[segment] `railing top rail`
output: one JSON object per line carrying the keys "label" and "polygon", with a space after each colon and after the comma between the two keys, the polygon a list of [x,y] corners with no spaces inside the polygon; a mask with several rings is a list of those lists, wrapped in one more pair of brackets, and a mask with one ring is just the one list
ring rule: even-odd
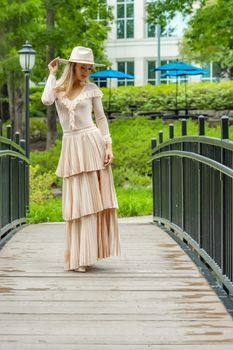
{"label": "railing top rail", "polygon": [[5,137],[1,136],[0,137],[0,143],[11,145],[13,147],[21,153],[25,155],[26,152],[25,151],[22,147],[15,142]]}
{"label": "railing top rail", "polygon": [[207,165],[224,174],[233,178],[233,169],[230,168],[216,161],[209,158],[192,152],[188,152],[184,151],[175,150],[173,151],[167,151],[159,153],[153,156],[152,157],[148,162],[150,162],[157,159],[167,157],[180,157],[192,159]]}
{"label": "railing top rail", "polygon": [[181,143],[187,142],[200,143],[218,146],[223,148],[228,149],[233,151],[233,142],[229,140],[204,136],[181,136],[176,138],[170,139],[156,146],[152,151],[152,153],[164,147],[168,146],[172,144]]}
{"label": "railing top rail", "polygon": [[17,158],[19,158],[23,160],[27,163],[29,164],[30,162],[30,160],[24,155],[14,151],[8,150],[0,150],[0,157],[7,156],[13,156]]}

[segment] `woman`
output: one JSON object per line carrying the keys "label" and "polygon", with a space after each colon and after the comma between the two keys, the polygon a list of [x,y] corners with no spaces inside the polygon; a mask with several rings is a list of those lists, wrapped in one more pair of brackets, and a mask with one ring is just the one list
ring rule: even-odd
{"label": "woman", "polygon": [[[112,174],[111,165],[113,157],[112,148],[112,142],[106,117],[104,113],[101,99],[103,94],[96,85],[87,81],[93,66],[104,66],[94,63],[93,53],[90,48],[78,46],[73,49],[69,60],[56,58],[47,65],[50,73],[42,97],[42,102],[46,105],[51,105],[55,102],[56,107],[63,132],[62,147],[60,157],[56,171],[56,175],[63,178],[62,201],[62,207],[63,217],[66,223],[64,261],[64,270],[84,272],[99,259],[120,255],[120,246],[117,217],[116,211],[118,207]],[[60,79],[56,82],[56,75],[59,63],[67,64]],[[93,110],[95,115],[96,125],[92,119]]]}

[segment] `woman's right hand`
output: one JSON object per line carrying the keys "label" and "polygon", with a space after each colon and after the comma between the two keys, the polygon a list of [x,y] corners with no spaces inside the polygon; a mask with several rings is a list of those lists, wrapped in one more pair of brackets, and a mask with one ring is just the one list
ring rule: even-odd
{"label": "woman's right hand", "polygon": [[48,64],[48,68],[50,72],[50,73],[56,75],[58,69],[59,61],[59,57],[58,57],[54,59]]}

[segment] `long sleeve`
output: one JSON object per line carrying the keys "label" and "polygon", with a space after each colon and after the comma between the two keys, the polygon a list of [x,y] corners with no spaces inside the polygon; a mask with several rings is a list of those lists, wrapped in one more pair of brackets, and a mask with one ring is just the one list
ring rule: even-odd
{"label": "long sleeve", "polygon": [[112,139],[110,135],[107,118],[106,117],[103,108],[102,101],[101,97],[94,97],[93,100],[93,108],[95,116],[95,118],[97,126],[100,130],[105,144],[110,143],[112,143]]}
{"label": "long sleeve", "polygon": [[54,102],[56,98],[56,91],[55,93],[54,88],[56,85],[56,78],[54,74],[49,74],[41,99],[43,104],[46,105],[52,105]]}

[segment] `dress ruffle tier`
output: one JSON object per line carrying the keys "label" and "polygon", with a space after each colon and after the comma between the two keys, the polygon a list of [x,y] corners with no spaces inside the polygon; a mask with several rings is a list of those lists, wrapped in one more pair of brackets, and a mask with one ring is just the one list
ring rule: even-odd
{"label": "dress ruffle tier", "polygon": [[92,126],[87,128],[68,132],[64,133],[62,143],[62,148],[56,172],[56,175],[63,178],[72,176],[83,172],[87,172],[96,170],[105,169],[103,163],[105,152],[104,145],[101,134],[99,130],[96,126]]}
{"label": "dress ruffle tier", "polygon": [[97,260],[111,256],[120,256],[120,247],[117,218],[116,210],[118,206],[112,173],[111,165],[104,167],[105,146],[99,129],[95,126],[91,126],[87,128],[73,131],[68,133],[64,133],[61,153],[56,172],[58,176],[63,177],[62,206],[63,217],[66,222],[64,265],[64,270],[71,270],[83,266],[93,265]]}

